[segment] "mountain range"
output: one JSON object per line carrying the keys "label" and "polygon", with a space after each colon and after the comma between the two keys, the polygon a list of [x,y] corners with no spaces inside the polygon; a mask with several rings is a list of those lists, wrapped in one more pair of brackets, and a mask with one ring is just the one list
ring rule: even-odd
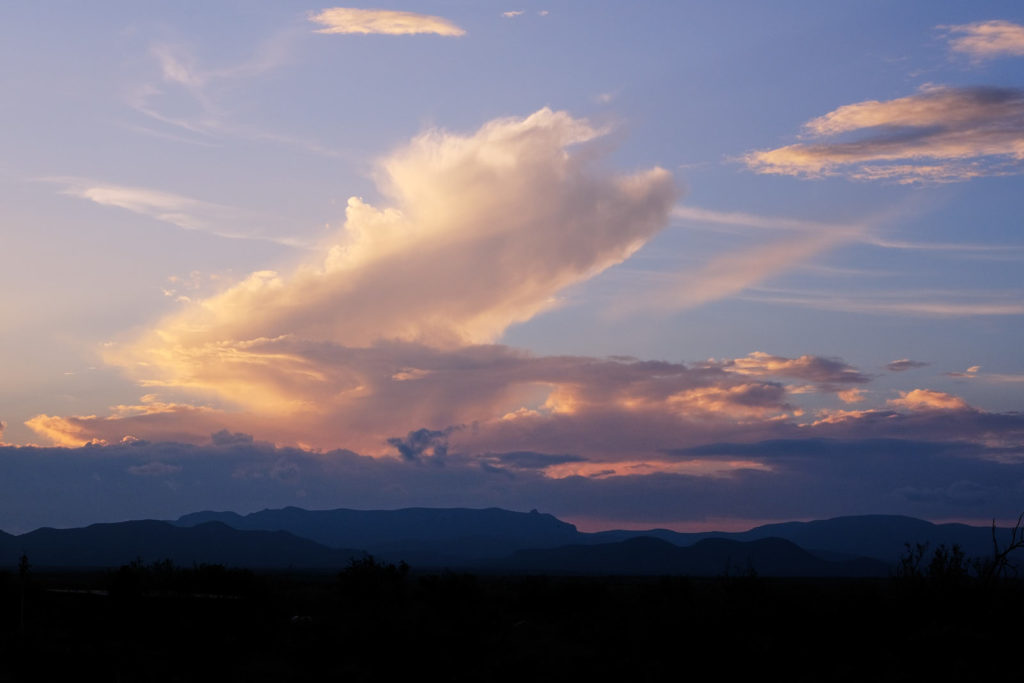
{"label": "mountain range", "polygon": [[[968,556],[992,556],[992,529],[958,524],[937,524],[902,516],[873,515],[765,525],[742,532],[681,533],[663,529],[585,533],[551,515],[534,511],[527,513],[499,509],[411,508],[396,510],[308,510],[290,507],[242,515],[232,512],[199,511],[172,521],[145,520],[93,525],[76,529],[40,529],[18,536],[0,532],[0,566],[13,567],[24,552],[37,567],[115,567],[138,559],[147,562],[169,559],[180,565],[207,563],[262,569],[286,568],[339,569],[367,553],[389,562],[404,561],[422,570],[445,568],[492,572],[570,574],[683,574],[697,576],[753,571],[764,576],[888,576],[908,544],[959,545]],[[999,540],[1008,538],[1009,530],[997,530]]]}

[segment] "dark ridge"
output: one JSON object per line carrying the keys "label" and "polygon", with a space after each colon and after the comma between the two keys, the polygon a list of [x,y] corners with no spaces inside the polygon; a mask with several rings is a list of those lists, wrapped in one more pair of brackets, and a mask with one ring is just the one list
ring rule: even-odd
{"label": "dark ridge", "polygon": [[330,548],[285,532],[242,531],[218,522],[207,522],[194,527],[180,527],[163,521],[144,520],[116,523],[98,524],[76,529],[60,529],[44,528],[15,537],[10,535],[0,541],[0,566],[16,566],[22,554],[26,554],[34,567],[116,567],[137,560],[152,562],[168,559],[178,565],[211,564],[262,569],[294,567],[299,568],[337,568],[345,565],[354,557],[362,556],[362,552]]}
{"label": "dark ridge", "polygon": [[744,542],[725,539],[706,539],[688,547],[680,547],[655,537],[638,537],[618,542],[592,545],[574,545],[548,549],[522,550],[505,559],[494,562],[491,567],[526,573],[586,575],[632,575],[636,576],[681,574],[691,576],[739,576],[750,575],[778,577],[884,577],[890,575],[890,564],[865,558],[841,562],[829,562],[814,556],[790,541],[774,538]]}

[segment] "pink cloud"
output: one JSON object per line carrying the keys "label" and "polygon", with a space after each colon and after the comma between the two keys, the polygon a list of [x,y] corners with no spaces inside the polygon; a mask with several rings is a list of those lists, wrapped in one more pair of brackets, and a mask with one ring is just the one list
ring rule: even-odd
{"label": "pink cloud", "polygon": [[902,408],[914,411],[937,410],[966,410],[971,407],[961,398],[947,393],[924,389],[916,389],[909,391],[900,391],[900,398],[887,400],[887,403],[893,407]]}
{"label": "pink cloud", "polygon": [[[980,176],[1018,173],[1024,156],[1024,128],[1021,123],[1024,110],[1024,96],[1021,91],[1007,88],[964,88],[931,86],[913,95],[886,101],[871,100],[843,106],[804,124],[805,136],[815,141],[748,153],[743,160],[754,172],[812,178],[836,175],[865,180],[888,179],[902,183],[958,181]],[[832,140],[839,134],[862,134],[859,139]]]}

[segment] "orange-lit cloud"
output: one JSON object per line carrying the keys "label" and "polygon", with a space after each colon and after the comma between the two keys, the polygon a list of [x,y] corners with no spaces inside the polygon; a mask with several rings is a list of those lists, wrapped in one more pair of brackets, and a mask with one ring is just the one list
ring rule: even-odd
{"label": "orange-lit cloud", "polygon": [[142,437],[147,440],[186,443],[206,443],[210,434],[224,428],[228,421],[227,416],[208,408],[185,405],[159,403],[144,397],[144,402],[136,406],[114,406],[110,416],[74,416],[68,417],[37,415],[24,423],[38,434],[57,445],[67,447],[77,447],[89,444],[114,444]]}
{"label": "orange-lit cloud", "polygon": [[900,391],[900,398],[891,399],[886,402],[891,406],[914,411],[941,410],[965,410],[971,407],[961,398],[947,393],[924,389],[915,389],[907,392]]}
{"label": "orange-lit cloud", "polygon": [[[638,453],[673,445],[681,430],[776,417],[789,411],[786,388],[776,382],[756,380],[717,369],[659,362],[609,360],[581,357],[538,357],[491,344],[446,350],[395,342],[364,348],[281,339],[264,340],[214,358],[202,357],[194,372],[202,375],[202,386],[219,394],[250,391],[254,396],[239,410],[200,408],[150,399],[137,407],[115,407],[112,415],[64,418],[39,416],[28,425],[57,444],[78,445],[89,442],[118,443],[124,436],[204,444],[210,433],[225,428],[252,433],[259,438],[282,444],[333,448],[341,445],[377,455],[388,451],[387,438],[423,427],[439,429],[454,425],[474,425],[451,435],[452,442],[480,450],[507,450],[520,434],[559,434],[558,439],[580,452],[603,453],[625,446],[620,438],[600,436],[602,429],[620,429],[620,422],[630,425],[620,436],[648,432],[631,446]],[[152,390],[181,389],[184,378],[168,386],[151,386]],[[566,450],[566,446],[551,445],[543,436],[544,449]]]}
{"label": "orange-lit cloud", "polygon": [[938,27],[948,30],[949,43],[952,50],[965,54],[977,60],[1008,56],[1024,56],[1024,26],[1003,20],[992,20],[960,25]]}
{"label": "orange-lit cloud", "polygon": [[840,400],[847,404],[863,402],[865,399],[865,392],[861,389],[856,388],[852,389],[849,389],[837,392],[837,395]]}
{"label": "orange-lit cloud", "polygon": [[[1015,89],[987,87],[960,88],[931,86],[911,96],[885,101],[871,100],[843,106],[804,125],[805,136],[819,141],[799,143],[769,150],[754,151],[744,157],[747,166],[756,172],[813,178],[831,175],[843,175],[857,179],[890,179],[901,183],[958,181],[978,176],[1019,172],[1024,155],[1024,94]],[[860,133],[860,138],[831,141],[835,136]]]}
{"label": "orange-lit cloud", "polygon": [[764,463],[748,460],[716,459],[700,459],[694,458],[683,460],[653,460],[610,462],[572,462],[553,465],[544,470],[545,476],[555,479],[571,477],[601,478],[635,476],[647,476],[657,474],[674,474],[707,477],[721,477],[731,475],[743,470],[756,470],[770,472],[772,467]]}
{"label": "orange-lit cloud", "polygon": [[317,33],[336,34],[378,34],[393,35],[434,34],[444,36],[464,36],[466,31],[449,20],[442,17],[403,11],[335,7],[322,10],[309,16],[309,20],[324,27],[316,30]]}
{"label": "orange-lit cloud", "polygon": [[804,355],[797,358],[789,358],[756,351],[745,357],[720,361],[712,360],[707,361],[706,366],[720,368],[728,372],[743,375],[762,377],[783,377],[803,380],[826,386],[846,384],[860,384],[868,382],[870,378],[840,359],[809,355]]}
{"label": "orange-lit cloud", "polygon": [[[245,411],[279,414],[323,414],[357,405],[371,405],[387,415],[388,408],[375,402],[392,393],[417,396],[421,387],[441,392],[453,376],[420,363],[432,360],[421,348],[454,349],[495,340],[511,323],[526,320],[554,304],[558,291],[624,260],[664,226],[677,194],[669,173],[657,168],[624,177],[598,170],[593,154],[576,152],[603,132],[581,120],[545,109],[525,118],[495,120],[468,136],[431,130],[380,162],[378,183],[391,205],[379,209],[356,197],[349,200],[344,229],[323,247],[316,260],[287,274],[260,270],[219,295],[197,302],[163,321],[141,338],[107,348],[107,362],[121,366],[152,390],[187,389],[214,395]],[[408,342],[415,347],[377,345],[383,340]],[[498,395],[514,384],[505,381]]]}

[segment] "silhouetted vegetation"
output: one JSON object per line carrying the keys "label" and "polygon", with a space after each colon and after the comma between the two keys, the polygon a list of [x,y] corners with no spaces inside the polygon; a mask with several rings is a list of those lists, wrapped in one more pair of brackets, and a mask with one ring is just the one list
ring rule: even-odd
{"label": "silhouetted vegetation", "polygon": [[942,543],[932,553],[930,560],[925,562],[930,544],[925,543],[905,544],[905,552],[900,556],[896,570],[896,577],[905,582],[928,583],[937,586],[961,586],[973,581],[981,582],[987,587],[1018,575],[1018,567],[1009,560],[1013,553],[1024,546],[1024,512],[1009,533],[1009,541],[1004,545],[1000,545],[995,520],[992,525],[992,555],[969,558],[957,543],[948,548]]}
{"label": "silhouetted vegetation", "polygon": [[492,681],[618,679],[631,681],[708,678],[707,665],[716,678],[764,677],[773,672],[787,681],[987,680],[1016,676],[1015,657],[994,657],[992,653],[1015,653],[1024,634],[1024,586],[1008,557],[1022,544],[1021,523],[1006,538],[994,538],[992,557],[970,557],[957,545],[908,544],[889,578],[777,578],[760,574],[750,561],[727,562],[717,575],[627,577],[476,574],[447,571],[417,572],[403,562],[391,563],[366,554],[331,572],[256,572],[206,563],[183,568],[168,560],[150,563],[135,561],[110,571],[48,572],[32,567],[25,557],[17,572],[0,573],[0,682],[76,678],[142,681],[225,680],[229,681],[366,680],[437,677],[447,681]]}
{"label": "silhouetted vegetation", "polygon": [[1013,652],[1023,635],[1024,591],[1018,578],[987,583],[962,571],[972,565],[954,549],[915,550],[915,570],[885,579],[780,579],[761,577],[749,567],[737,567],[710,579],[675,576],[635,578],[472,575],[454,572],[417,573],[405,566],[365,557],[334,573],[256,573],[211,565],[182,568],[169,562],[133,563],[109,572],[46,574],[33,569],[23,633],[18,626],[21,583],[16,576],[0,575],[0,658],[3,680],[39,680],[73,676],[146,681],[205,680],[272,681],[305,680],[321,675],[344,680],[382,680],[441,672],[445,680],[560,680],[592,677],[643,680],[696,677],[692,662],[709,662],[732,677],[780,671],[787,681],[971,679],[1000,675],[1003,663],[990,652]]}

